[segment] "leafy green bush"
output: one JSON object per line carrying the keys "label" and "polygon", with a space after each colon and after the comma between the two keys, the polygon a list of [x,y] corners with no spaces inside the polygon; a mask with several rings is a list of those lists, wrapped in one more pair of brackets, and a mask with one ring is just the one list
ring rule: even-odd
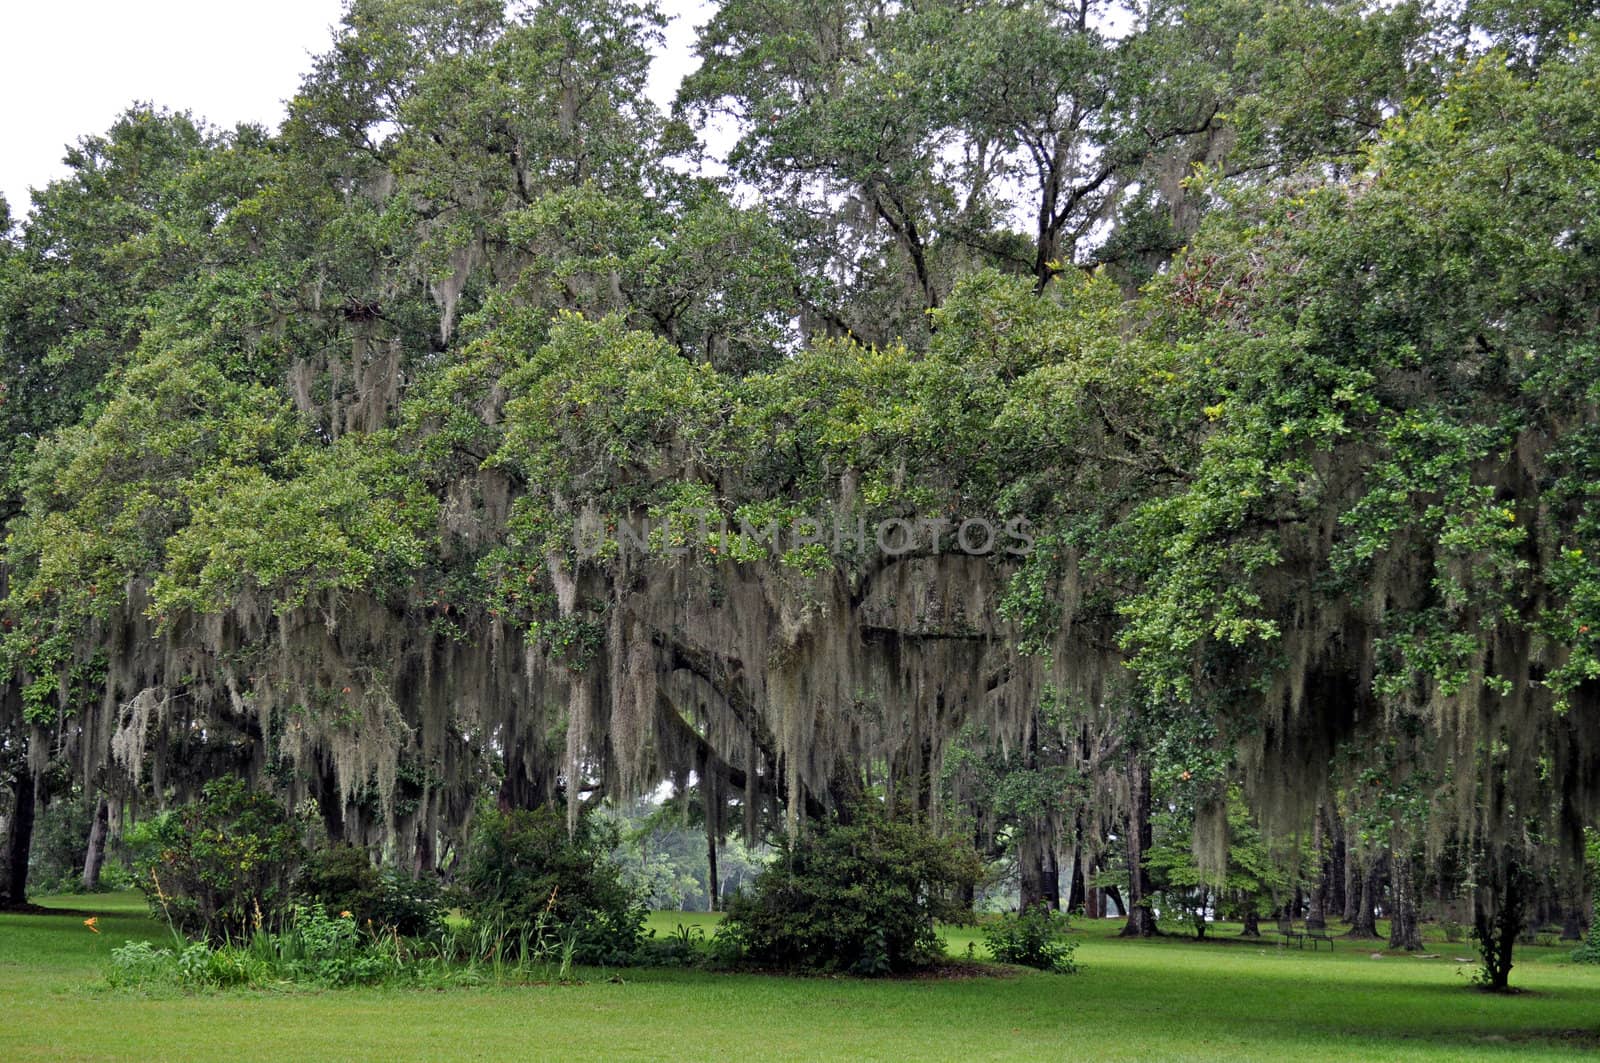
{"label": "leafy green bush", "polygon": [[1600,965],[1600,891],[1597,891],[1594,901],[1589,933],[1585,943],[1572,952],[1573,961],[1581,964]]}
{"label": "leafy green bush", "polygon": [[184,933],[214,941],[245,941],[254,932],[279,928],[288,913],[291,900],[290,884],[304,856],[296,825],[273,796],[248,790],[241,779],[219,779],[207,784],[198,800],[140,824],[130,834],[129,841],[135,853],[136,882],[146,895],[153,913]]}
{"label": "leafy green bush", "polygon": [[570,835],[565,815],[555,809],[503,813],[489,809],[480,814],[458,882],[464,894],[464,910],[474,924],[502,929],[499,948],[507,948],[533,930],[539,931],[532,947],[541,952],[558,940],[570,959],[578,963],[618,965],[631,963],[639,949],[646,913],[639,896],[623,882],[621,872],[609,855],[617,843],[616,830],[586,815]]}
{"label": "leafy green bush", "polygon": [[1066,936],[1069,924],[1068,916],[1037,903],[1020,914],[1004,914],[983,927],[984,939],[995,960],[1004,963],[1020,965],[1058,973],[1073,973],[1078,970],[1074,955],[1077,943]]}
{"label": "leafy green bush", "polygon": [[751,891],[737,893],[728,904],[724,931],[739,947],[746,962],[783,968],[850,972],[863,975],[881,975],[930,965],[943,956],[942,943],[935,931],[935,920],[968,920],[971,914],[958,899],[964,886],[975,882],[982,870],[976,854],[962,840],[942,838],[912,816],[890,820],[880,804],[863,801],[848,818],[812,825],[796,839],[779,843],[777,858],[755,878]]}
{"label": "leafy green bush", "polygon": [[308,856],[296,885],[296,894],[304,900],[318,902],[328,914],[350,911],[358,925],[390,930],[409,937],[422,937],[437,928],[444,914],[437,882],[429,878],[415,878],[395,868],[374,868],[364,848],[346,845],[316,850]]}

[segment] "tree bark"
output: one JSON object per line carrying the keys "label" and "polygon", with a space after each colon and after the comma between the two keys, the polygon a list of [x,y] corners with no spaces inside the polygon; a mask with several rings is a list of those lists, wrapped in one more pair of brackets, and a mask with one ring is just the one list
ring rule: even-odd
{"label": "tree bark", "polygon": [[1583,910],[1581,906],[1572,905],[1565,908],[1563,924],[1560,940],[1565,941],[1583,941]]}
{"label": "tree bark", "polygon": [[1347,846],[1344,830],[1336,809],[1325,805],[1324,812],[1326,818],[1327,836],[1331,842],[1329,848],[1326,880],[1328,889],[1325,904],[1325,915],[1330,912],[1342,912],[1346,906]]}
{"label": "tree bark", "polygon": [[1375,911],[1378,894],[1382,886],[1383,861],[1381,857],[1373,859],[1361,881],[1360,896],[1346,936],[1358,939],[1376,939],[1378,935],[1376,930]]}
{"label": "tree bark", "polygon": [[1347,925],[1352,926],[1357,922],[1360,907],[1364,874],[1361,862],[1355,854],[1347,849],[1344,876],[1344,901],[1342,907],[1342,918]]}
{"label": "tree bark", "polygon": [[85,893],[92,893],[98,890],[108,830],[109,816],[109,804],[106,796],[102,795],[98,797],[87,841],[85,862],[82,874],[82,886]]}
{"label": "tree bark", "polygon": [[1422,947],[1414,882],[1414,873],[1410,856],[1403,853],[1391,856],[1392,872],[1391,878],[1394,904],[1391,919],[1390,948],[1418,952]]}
{"label": "tree bark", "polygon": [[1324,929],[1326,925],[1326,909],[1329,873],[1329,863],[1325,855],[1325,841],[1322,812],[1319,808],[1313,822],[1313,842],[1312,849],[1318,872],[1315,885],[1311,893],[1306,921],[1308,929]]}
{"label": "tree bark", "polygon": [[1072,834],[1072,874],[1067,881],[1067,911],[1080,911],[1086,898],[1086,881],[1083,875],[1083,856],[1085,852],[1083,845],[1083,812],[1074,817],[1074,834]]}
{"label": "tree bark", "polygon": [[714,829],[708,829],[706,838],[707,844],[708,874],[707,878],[709,911],[715,912],[720,910],[720,884],[717,857],[717,848],[716,835]]}
{"label": "tree bark", "polygon": [[1151,780],[1149,766],[1135,752],[1131,766],[1132,799],[1127,844],[1129,889],[1127,921],[1120,936],[1150,937],[1159,933],[1156,923],[1150,878],[1143,859],[1153,843],[1151,819]]}
{"label": "tree bark", "polygon": [[4,848],[0,855],[0,909],[23,907],[26,903],[26,890],[40,779],[32,770],[19,770],[13,783],[13,808]]}
{"label": "tree bark", "polygon": [[1031,818],[1025,825],[1018,851],[1020,886],[1020,908],[1024,911],[1037,904],[1043,904],[1052,910],[1060,908],[1059,876],[1053,835],[1046,821]]}
{"label": "tree bark", "polygon": [[1246,903],[1243,913],[1243,927],[1240,936],[1258,938],[1262,936],[1259,926],[1259,917],[1254,897]]}

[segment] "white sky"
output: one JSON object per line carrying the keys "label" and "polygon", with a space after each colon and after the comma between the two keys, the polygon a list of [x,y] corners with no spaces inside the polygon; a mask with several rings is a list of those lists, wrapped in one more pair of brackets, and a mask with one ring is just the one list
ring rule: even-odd
{"label": "white sky", "polygon": [[[0,0],[0,190],[16,218],[26,212],[29,191],[65,174],[61,160],[66,147],[85,135],[104,132],[120,112],[137,100],[188,112],[224,129],[248,120],[275,129],[312,56],[326,50],[343,8],[342,0],[277,0],[270,4],[215,0]],[[651,78],[651,95],[665,107],[689,67],[694,28],[707,19],[711,5],[701,0],[663,0],[661,9],[674,18],[667,31],[667,54],[657,59]]]}

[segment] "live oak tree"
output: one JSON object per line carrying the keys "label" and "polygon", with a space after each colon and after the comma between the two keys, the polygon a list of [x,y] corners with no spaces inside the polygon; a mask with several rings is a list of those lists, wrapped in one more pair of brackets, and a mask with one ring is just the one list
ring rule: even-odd
{"label": "live oak tree", "polygon": [[[643,90],[663,19],[648,3],[357,0],[273,134],[138,107],[71,155],[72,172],[0,229],[0,420],[4,420],[0,752],[11,801],[8,900],[20,900],[33,786],[46,766],[107,801],[113,825],[231,774],[319,811],[326,832],[425,871],[461,849],[485,795],[507,810],[564,804],[573,825],[588,806],[673,785],[697,788],[713,845],[736,809],[750,838],[860,806],[863,796],[1021,853],[1028,902],[1062,892],[1049,873],[1127,853],[1131,933],[1152,933],[1154,888],[1223,884],[1241,906],[1278,885],[1292,839],[1334,806],[1367,871],[1386,858],[1398,900],[1446,859],[1468,862],[1493,983],[1503,988],[1530,878],[1565,860],[1596,815],[1594,431],[1594,51],[1584,10],[1506,3],[1449,11],[1347,3],[1166,5],[725,3],[706,26],[673,116],[660,114]],[[1029,552],[963,553],[955,529],[968,517],[1028,518]],[[732,117],[731,178],[702,165],[716,116]],[[904,552],[861,541],[887,520],[918,532]],[[1229,861],[1261,831],[1247,886]]]}

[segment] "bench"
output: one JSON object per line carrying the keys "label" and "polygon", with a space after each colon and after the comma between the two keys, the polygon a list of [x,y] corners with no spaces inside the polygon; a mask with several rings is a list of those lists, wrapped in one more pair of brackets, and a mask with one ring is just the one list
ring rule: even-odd
{"label": "bench", "polygon": [[1293,918],[1281,915],[1277,921],[1277,933],[1284,937],[1283,945],[1291,945],[1303,949],[1307,940],[1311,941],[1314,951],[1319,949],[1321,943],[1326,942],[1332,951],[1334,947],[1334,942],[1325,925],[1321,920],[1314,922],[1308,921],[1297,927]]}

